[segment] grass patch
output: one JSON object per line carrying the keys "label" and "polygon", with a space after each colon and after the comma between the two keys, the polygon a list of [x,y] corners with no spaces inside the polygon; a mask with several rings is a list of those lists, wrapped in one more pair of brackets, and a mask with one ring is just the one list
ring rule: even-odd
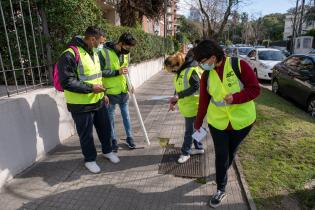
{"label": "grass patch", "polygon": [[257,120],[253,129],[240,148],[239,155],[250,190],[258,209],[285,209],[288,198],[294,201],[303,209],[315,209],[315,188],[304,187],[307,183],[315,179],[315,121],[307,114],[286,100],[279,97],[267,90],[263,89],[260,97],[256,100]]}

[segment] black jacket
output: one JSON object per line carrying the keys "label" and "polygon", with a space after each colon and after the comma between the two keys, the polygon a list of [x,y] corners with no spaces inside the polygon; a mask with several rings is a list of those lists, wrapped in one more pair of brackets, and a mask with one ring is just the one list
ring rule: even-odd
{"label": "black jacket", "polygon": [[[58,63],[58,74],[59,80],[63,89],[73,92],[80,93],[92,93],[92,85],[79,80],[77,73],[77,64],[75,58],[73,54],[69,52],[65,52],[60,56]],[[102,98],[100,101],[94,104],[68,104],[67,102],[67,107],[70,112],[75,113],[87,112],[91,111],[95,111],[101,108],[104,104],[104,100]],[[88,47],[81,38],[77,36],[72,39],[68,44],[68,46],[79,46],[83,48],[91,57],[93,60],[93,52],[90,48],[89,50]]]}
{"label": "black jacket", "polygon": [[[197,73],[194,71],[191,76],[189,80],[190,87],[187,89],[183,91],[175,93],[176,94],[177,94],[180,99],[194,94],[195,92],[199,90],[200,83],[200,79]],[[177,72],[177,78],[178,78],[181,72],[187,68],[192,67],[198,66],[198,63],[194,60],[192,56],[189,56],[185,58],[185,62],[184,63]]]}

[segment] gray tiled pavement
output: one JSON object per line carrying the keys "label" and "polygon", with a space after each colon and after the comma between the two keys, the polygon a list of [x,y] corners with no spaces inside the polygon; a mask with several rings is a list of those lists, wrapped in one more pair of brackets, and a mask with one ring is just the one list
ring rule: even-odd
{"label": "gray tiled pavement", "polygon": [[[213,150],[211,136],[208,136],[206,151],[210,153],[207,166],[210,173],[206,184],[200,184],[194,179],[190,179],[158,174],[158,165],[162,158],[163,150],[159,143],[159,137],[170,138],[170,143],[180,146],[182,141],[184,130],[184,120],[177,112],[167,113],[168,107],[166,101],[159,101],[149,100],[154,96],[169,96],[173,94],[173,90],[170,75],[162,71],[137,89],[136,94],[145,124],[152,144],[149,148],[143,141],[143,136],[133,108],[131,106],[131,116],[137,145],[142,148],[131,151],[122,146],[118,153],[121,159],[120,163],[115,165],[106,160],[99,154],[97,161],[103,171],[99,174],[91,174],[84,168],[79,143],[77,136],[71,137],[66,144],[60,146],[45,159],[18,176],[5,187],[0,195],[0,209],[97,209],[120,210],[166,210],[211,209],[207,204],[209,197],[216,189],[213,178],[214,170]],[[227,187],[228,197],[219,209],[227,210],[248,209],[233,167],[229,172],[229,183]],[[125,137],[121,119],[117,117],[117,133],[120,138]],[[98,151],[101,151],[98,144]]]}

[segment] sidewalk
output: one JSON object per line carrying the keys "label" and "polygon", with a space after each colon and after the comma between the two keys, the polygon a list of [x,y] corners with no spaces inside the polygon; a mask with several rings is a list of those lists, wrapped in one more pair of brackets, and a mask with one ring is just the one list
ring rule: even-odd
{"label": "sidewalk", "polygon": [[[170,138],[170,143],[180,148],[184,131],[184,121],[177,111],[168,114],[168,106],[165,100],[150,100],[154,96],[171,96],[173,92],[171,80],[172,76],[162,71],[136,90],[136,94],[141,112],[152,144],[149,148],[143,140],[143,135],[133,108],[130,110],[137,147],[143,147],[135,150],[128,150],[122,145],[118,153],[121,160],[120,164],[114,165],[99,154],[97,161],[103,171],[99,174],[91,174],[84,168],[79,143],[77,136],[70,138],[65,145],[61,145],[46,158],[17,177],[8,184],[0,195],[0,209],[87,209],[126,210],[160,210],[211,209],[208,205],[209,196],[217,189],[214,183],[214,157],[211,136],[208,135],[206,150],[209,154],[207,162],[207,169],[210,175],[206,184],[199,184],[195,179],[176,177],[169,174],[159,174],[158,169],[164,150],[159,143],[159,138]],[[233,167],[229,172],[229,183],[227,187],[227,198],[219,209],[229,210],[246,210],[248,208]],[[120,116],[118,116],[116,129],[119,137],[125,139],[125,135]],[[99,142],[95,136],[95,142],[98,146],[98,151],[100,152]],[[119,142],[123,144],[123,139]]]}

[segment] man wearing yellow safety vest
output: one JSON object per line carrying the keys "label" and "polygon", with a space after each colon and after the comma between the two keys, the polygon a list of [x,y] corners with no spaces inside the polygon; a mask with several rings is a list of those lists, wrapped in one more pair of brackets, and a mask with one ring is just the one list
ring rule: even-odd
{"label": "man wearing yellow safety vest", "polygon": [[127,82],[125,75],[128,74],[128,68],[130,55],[129,53],[130,49],[136,45],[136,41],[133,36],[129,33],[124,33],[119,37],[118,43],[108,42],[103,46],[99,52],[99,57],[101,65],[101,69],[103,74],[103,84],[106,89],[107,96],[109,97],[109,102],[108,109],[111,127],[112,148],[114,152],[118,152],[118,147],[116,134],[115,129],[115,108],[117,103],[120,109],[126,134],[126,141],[127,145],[130,149],[134,149],[137,147],[134,143],[133,134],[130,120],[129,109],[128,105],[129,97],[128,91],[133,92],[133,87],[128,87]]}
{"label": "man wearing yellow safety vest", "polygon": [[255,105],[253,101],[260,94],[260,88],[254,72],[246,62],[236,57],[225,57],[223,50],[214,40],[204,40],[197,45],[194,50],[194,57],[199,62],[201,67],[205,70],[201,78],[200,85],[200,97],[197,117],[194,125],[195,129],[199,130],[202,124],[204,117],[207,116],[207,120],[213,140],[215,152],[215,158],[216,178],[217,190],[212,196],[210,200],[209,205],[214,208],[220,205],[222,200],[226,197],[225,189],[227,182],[227,172],[233,161],[238,148],[241,143],[250,131],[256,119],[256,114]]}
{"label": "man wearing yellow safety vest", "polygon": [[[98,55],[96,49],[99,45],[105,41],[104,34],[98,27],[91,26],[86,29],[84,37],[77,36],[72,39],[68,45],[68,49],[65,50],[58,61],[58,77],[64,92],[68,109],[71,113],[73,119],[75,123],[80,142],[82,152],[84,156],[85,166],[91,173],[99,173],[100,169],[96,162],[97,151],[94,144],[93,135],[93,125],[94,125],[101,143],[103,156],[114,163],[118,163],[120,160],[112,151],[110,139],[110,135],[111,129],[107,109],[105,105],[106,97],[104,97],[104,93],[105,89],[102,84],[102,77]],[[79,53],[79,60],[76,60],[76,54]],[[78,50],[77,51],[73,51],[73,47]]]}
{"label": "man wearing yellow safety vest", "polygon": [[[181,114],[185,119],[185,132],[184,139],[181,150],[181,154],[178,160],[178,163],[185,163],[190,157],[190,155],[203,154],[204,152],[203,146],[201,142],[193,141],[192,135],[194,130],[194,123],[197,113],[198,109],[199,97],[199,88],[200,78],[203,71],[199,66],[198,68],[198,64],[193,58],[193,53],[191,49],[186,55],[184,64],[178,68],[172,69],[165,68],[171,72],[176,74],[173,79],[173,83],[175,87],[175,96],[170,99],[170,110],[175,111],[175,104],[177,103]],[[170,63],[171,65],[171,58],[167,58],[164,62],[166,66]],[[195,149],[191,149],[192,143],[194,143]]]}

